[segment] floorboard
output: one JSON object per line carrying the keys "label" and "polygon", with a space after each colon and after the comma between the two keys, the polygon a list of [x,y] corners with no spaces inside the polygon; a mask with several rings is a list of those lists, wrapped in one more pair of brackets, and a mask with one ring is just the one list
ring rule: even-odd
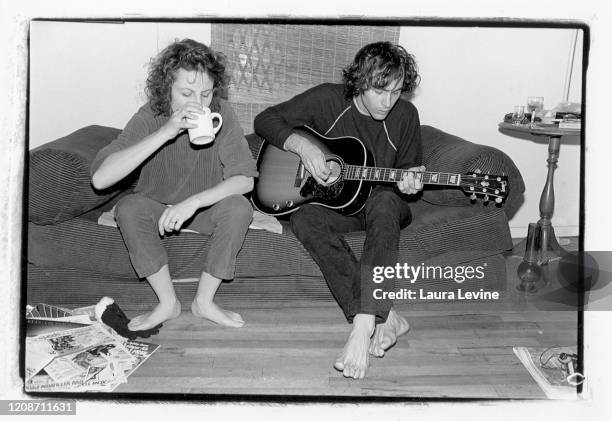
{"label": "floorboard", "polygon": [[337,352],[342,349],[349,329],[336,303],[316,302],[270,308],[263,303],[242,304],[232,308],[242,314],[247,323],[242,329],[223,328],[196,318],[189,312],[183,312],[179,318],[166,322],[160,333],[149,340],[162,346],[157,352],[130,376],[128,382],[118,387],[115,393],[138,394],[186,394],[213,399],[219,395],[260,396],[297,396],[315,399],[323,397],[465,398],[504,399],[544,399],[545,395],[512,352],[514,346],[542,347],[557,346],[576,346],[578,333],[577,311],[545,311],[540,308],[537,295],[527,297],[517,292],[516,266],[521,259],[508,257],[508,291],[510,299],[506,302],[471,305],[451,303],[405,304],[396,307],[409,321],[412,329],[382,359],[373,358],[367,378],[363,380],[346,379],[331,366]]}
{"label": "floorboard", "polygon": [[[342,347],[349,328],[336,308],[328,306],[314,307],[306,309],[240,309],[248,324],[240,329],[223,328],[198,319],[186,311],[177,319],[167,322],[161,332],[150,340],[161,345],[160,349],[130,377],[128,382],[117,389],[117,393],[179,393],[213,395],[241,394],[258,395],[439,397],[458,398],[519,398],[538,399],[546,397],[513,354],[512,346],[545,347],[555,345],[575,345],[576,319],[567,313],[555,312],[544,315],[540,312],[522,313],[519,319],[513,314],[450,315],[438,314],[433,317],[426,313],[401,311],[411,321],[411,329],[384,358],[372,360],[368,377],[360,381],[343,378],[332,366],[335,355]],[[568,330],[575,334],[567,335]]]}

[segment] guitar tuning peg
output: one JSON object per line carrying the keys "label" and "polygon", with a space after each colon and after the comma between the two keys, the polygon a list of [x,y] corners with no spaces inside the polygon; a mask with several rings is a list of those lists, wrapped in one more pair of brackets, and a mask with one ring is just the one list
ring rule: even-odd
{"label": "guitar tuning peg", "polygon": [[499,204],[500,203],[502,202],[502,198],[501,197],[497,197],[495,200],[495,202]]}
{"label": "guitar tuning peg", "polygon": [[484,197],[484,201],[487,202],[489,201],[489,195],[485,195]]}
{"label": "guitar tuning peg", "polygon": [[476,169],[474,172],[477,174],[480,174],[482,171],[480,169]]}
{"label": "guitar tuning peg", "polygon": [[477,198],[476,194],[474,192],[471,196],[470,194],[470,200],[475,201]]}

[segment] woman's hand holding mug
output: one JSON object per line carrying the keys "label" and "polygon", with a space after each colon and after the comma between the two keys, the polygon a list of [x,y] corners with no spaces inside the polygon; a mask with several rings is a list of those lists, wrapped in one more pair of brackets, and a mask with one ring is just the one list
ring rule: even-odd
{"label": "woman's hand holding mug", "polygon": [[[215,140],[215,135],[220,129],[222,125],[222,116],[218,113],[212,113],[208,107],[204,107],[203,112],[196,115],[197,118],[193,118],[192,122],[198,126],[188,129],[190,140],[193,145],[205,145],[210,143]],[[218,123],[215,127],[213,122],[217,118]]]}

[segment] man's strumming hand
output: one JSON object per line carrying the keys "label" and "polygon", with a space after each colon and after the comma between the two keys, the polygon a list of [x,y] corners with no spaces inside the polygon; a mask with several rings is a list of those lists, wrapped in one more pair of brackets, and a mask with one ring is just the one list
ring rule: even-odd
{"label": "man's strumming hand", "polygon": [[329,177],[331,173],[330,169],[327,165],[324,153],[316,146],[312,144],[309,140],[304,137],[294,133],[288,137],[284,144],[284,148],[299,155],[308,172],[312,175],[316,182],[322,185],[326,185],[326,181]]}

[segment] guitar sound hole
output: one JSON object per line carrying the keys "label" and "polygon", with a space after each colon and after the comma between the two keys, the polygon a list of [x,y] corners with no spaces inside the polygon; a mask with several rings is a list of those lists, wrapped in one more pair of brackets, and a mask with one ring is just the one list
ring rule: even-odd
{"label": "guitar sound hole", "polygon": [[342,168],[340,164],[336,161],[334,160],[331,160],[327,161],[329,167],[331,171],[331,173],[327,181],[329,183],[335,183],[341,176],[341,172]]}
{"label": "guitar sound hole", "polygon": [[322,199],[326,201],[330,200],[336,197],[341,193],[344,186],[344,181],[342,177],[342,167],[340,163],[333,159],[327,160],[327,162],[331,172],[327,182],[330,184],[326,186],[319,185],[312,176],[309,176],[300,190],[300,195],[303,197],[314,197]]}

